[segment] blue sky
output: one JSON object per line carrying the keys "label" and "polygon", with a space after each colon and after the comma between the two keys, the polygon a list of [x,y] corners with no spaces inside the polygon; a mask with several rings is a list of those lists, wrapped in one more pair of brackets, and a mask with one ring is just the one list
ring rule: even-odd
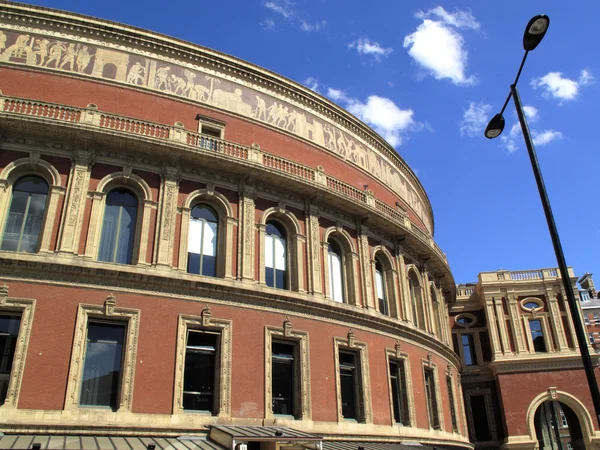
{"label": "blue sky", "polygon": [[242,58],[306,85],[354,113],[388,140],[419,176],[432,202],[436,226],[435,239],[447,255],[457,282],[475,281],[479,272],[501,269],[515,270],[557,266],[531,168],[512,102],[505,113],[507,124],[502,137],[490,142],[482,136],[487,120],[502,107],[523,54],[521,41],[526,22],[536,14],[548,14],[552,22],[544,40],[529,56],[519,84],[522,103],[526,105],[532,132],[568,264],[580,275],[593,271],[600,282],[600,211],[599,148],[594,138],[593,111],[598,112],[600,65],[595,34],[600,7],[597,1],[566,2],[557,0],[451,1],[263,0],[181,1],[174,4],[154,1],[115,1],[46,0],[33,3],[126,23],[180,38]]}

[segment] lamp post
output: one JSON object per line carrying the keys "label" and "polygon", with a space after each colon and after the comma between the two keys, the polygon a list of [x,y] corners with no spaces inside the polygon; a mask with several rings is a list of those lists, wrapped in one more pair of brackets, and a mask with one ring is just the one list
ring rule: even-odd
{"label": "lamp post", "polygon": [[551,208],[540,169],[537,157],[517,88],[517,84],[529,52],[535,49],[544,37],[549,25],[549,17],[545,15],[539,15],[532,18],[527,25],[523,39],[523,45],[525,52],[515,80],[510,86],[510,91],[500,112],[493,117],[488,124],[485,131],[486,138],[491,139],[498,137],[503,131],[505,124],[503,114],[511,97],[514,102],[537,184],[547,223],[557,260],[563,284],[573,321],[587,379],[595,411],[597,421],[600,427],[600,394],[588,348],[588,339],[579,315],[578,305],[573,292],[564,255]]}

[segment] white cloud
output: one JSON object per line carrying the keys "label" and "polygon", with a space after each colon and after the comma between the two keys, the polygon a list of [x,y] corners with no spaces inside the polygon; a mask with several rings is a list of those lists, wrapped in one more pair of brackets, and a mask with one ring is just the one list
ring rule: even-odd
{"label": "white cloud", "polygon": [[543,97],[552,97],[564,101],[574,100],[579,95],[581,87],[583,87],[593,83],[594,78],[589,70],[585,69],[581,71],[579,79],[575,80],[563,77],[561,72],[550,72],[542,77],[531,79],[531,86],[534,88],[543,88]]}
{"label": "white cloud", "polygon": [[519,135],[520,129],[520,125],[517,121],[511,128],[507,135],[501,135],[501,140],[509,152],[515,152],[518,148],[517,139]]}
{"label": "white cloud", "polygon": [[449,13],[439,6],[426,12],[418,11],[414,16],[423,20],[414,32],[405,36],[403,44],[412,58],[438,80],[447,78],[457,85],[468,85],[473,84],[478,80],[473,76],[467,76],[466,71],[468,53],[465,47],[464,38],[456,29],[479,29],[480,25],[470,12],[460,11]]}
{"label": "white cloud", "polygon": [[333,88],[328,88],[327,93],[326,95],[332,100],[336,102],[344,102],[346,103],[351,101],[351,99],[341,90]]}
{"label": "white cloud", "polygon": [[287,0],[277,0],[273,1],[269,1],[264,3],[265,7],[281,15],[286,19],[293,17],[295,13],[292,7],[294,4],[294,2]]}
{"label": "white cloud", "polygon": [[315,92],[320,93],[320,84],[318,78],[314,77],[309,77],[304,80],[304,85]]}
{"label": "white cloud", "polygon": [[267,18],[260,23],[260,24],[264,30],[269,31],[274,31],[275,29],[275,22],[273,19]]}
{"label": "white cloud", "polygon": [[482,134],[490,117],[491,105],[480,102],[476,102],[470,101],[468,109],[464,110],[463,119],[460,124],[460,129],[461,135],[465,135],[473,137]]}
{"label": "white cloud", "polygon": [[348,48],[352,49],[356,49],[360,55],[369,55],[373,57],[377,62],[381,62],[382,58],[383,57],[387,56],[393,52],[393,48],[385,48],[381,46],[378,42],[371,41],[367,38],[361,38],[348,44]]}
{"label": "white cloud", "polygon": [[551,130],[546,130],[540,133],[536,132],[533,132],[533,141],[534,145],[538,146],[542,146],[547,144],[555,140],[559,140],[564,137],[562,133],[557,131]]}
{"label": "white cloud", "polygon": [[529,122],[536,122],[538,119],[538,112],[537,108],[534,107],[529,105],[524,105],[523,108],[525,115]]}
{"label": "white cloud", "polygon": [[302,31],[310,32],[315,31],[317,32],[327,25],[327,21],[324,20],[318,21],[314,24],[311,24],[304,20],[300,20],[300,27]]}
{"label": "white cloud", "polygon": [[480,25],[470,11],[457,11],[454,13],[448,13],[443,7],[439,6],[438,7],[431,9],[427,12],[419,11],[415,14],[415,17],[421,19],[425,19],[433,17],[440,19],[447,24],[459,28],[468,28],[476,30],[480,28]]}

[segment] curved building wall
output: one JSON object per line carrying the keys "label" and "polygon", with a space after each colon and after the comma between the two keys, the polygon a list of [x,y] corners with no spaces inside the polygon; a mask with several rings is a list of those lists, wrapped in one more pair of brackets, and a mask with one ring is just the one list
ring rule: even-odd
{"label": "curved building wall", "polygon": [[[337,439],[366,437],[377,440],[415,439],[425,442],[464,444],[467,440],[457,358],[451,348],[447,303],[454,300],[454,282],[445,257],[432,239],[433,219],[427,197],[415,175],[383,140],[355,118],[323,98],[290,81],[245,62],[203,48],[109,22],[17,4],[2,4],[0,50],[0,268],[0,317],[20,317],[11,367],[5,368],[7,392],[0,414],[6,431],[175,435],[201,433],[205,424],[284,425]],[[90,325],[118,325],[124,332],[113,407],[101,409],[82,405],[85,366],[90,362]],[[212,413],[191,413],[183,403],[188,332],[217,336]],[[214,260],[214,277],[188,273],[195,261],[188,251],[199,235],[193,218],[196,205],[209,206],[215,217]],[[293,347],[294,407],[289,414],[274,414],[272,392],[274,343]],[[121,261],[118,247],[106,258],[111,216],[121,225],[128,208],[111,206],[113,192],[129,192],[137,208],[121,232],[130,234],[130,255]],[[346,418],[342,369],[349,354],[353,359],[356,417]],[[390,363],[405,370],[401,386],[406,395],[402,420],[395,415]],[[48,188],[42,207],[35,211],[33,193],[20,194],[25,176],[39,177]],[[273,267],[268,249],[273,249],[272,222],[281,229],[284,267]],[[22,223],[38,225],[16,229],[18,198],[29,198]],[[268,268],[285,284],[277,289]],[[36,231],[33,247],[25,247]],[[15,249],[5,243],[15,238]]]}

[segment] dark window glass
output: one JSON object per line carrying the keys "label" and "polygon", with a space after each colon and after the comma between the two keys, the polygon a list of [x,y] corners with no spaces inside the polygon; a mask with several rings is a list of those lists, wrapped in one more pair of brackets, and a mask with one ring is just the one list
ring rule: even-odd
{"label": "dark window glass", "polygon": [[407,387],[406,383],[404,363],[400,361],[394,361],[389,364],[391,388],[392,388],[392,399],[393,403],[394,419],[396,423],[400,423],[405,425],[409,425]]}
{"label": "dark window glass", "polygon": [[461,339],[463,350],[464,361],[465,365],[469,366],[477,364],[476,355],[474,349],[474,343],[472,334],[462,334]]}
{"label": "dark window glass", "polygon": [[489,441],[491,438],[488,422],[487,412],[485,404],[485,397],[482,395],[475,395],[470,397],[473,419],[473,423],[475,431],[475,440],[480,442]]}
{"label": "dark window glass", "polygon": [[12,197],[1,246],[1,250],[24,252],[33,253],[37,251],[43,222],[48,191],[48,186],[46,182],[39,177],[31,176],[26,176],[17,181],[14,185],[12,191]]}
{"label": "dark window glass", "polygon": [[265,246],[265,281],[268,286],[281,289],[288,289],[287,264],[287,240],[285,230],[279,224],[272,222],[268,222],[266,227]]}
{"label": "dark window glass", "polygon": [[451,415],[452,431],[457,433],[458,429],[454,397],[454,393],[452,385],[452,378],[448,376],[446,379],[447,381],[447,385],[449,400],[450,411]]}
{"label": "dark window glass", "polygon": [[204,205],[200,205],[192,208],[190,220],[190,225],[188,237],[188,273],[201,274],[207,276],[216,276],[217,241],[218,233],[218,225],[217,216],[213,209]]}
{"label": "dark window glass", "polygon": [[429,419],[430,427],[437,429],[440,428],[438,407],[437,403],[436,390],[434,376],[434,371],[431,369],[425,369],[425,386],[426,396],[428,407]]}
{"label": "dark window glass", "polygon": [[20,316],[1,315],[0,318],[0,350],[1,354],[0,365],[0,405],[4,402],[6,398],[14,356],[17,340],[20,324]]}
{"label": "dark window glass", "polygon": [[524,306],[525,308],[530,309],[534,309],[540,307],[538,306],[541,306],[534,302],[527,302]]}
{"label": "dark window glass", "polygon": [[118,398],[122,361],[122,356],[125,327],[121,325],[89,322],[88,329],[85,359],[80,401],[80,405],[110,407],[114,409],[118,408]]}
{"label": "dark window glass", "polygon": [[295,352],[295,347],[293,344],[277,343],[274,342],[272,346],[272,412],[275,414],[290,415],[294,415]]}
{"label": "dark window glass", "polygon": [[342,412],[343,417],[347,419],[357,419],[357,392],[358,388],[357,383],[356,356],[354,353],[346,352],[339,352],[340,375]]}
{"label": "dark window glass", "polygon": [[379,310],[382,314],[389,315],[388,303],[387,301],[385,285],[385,274],[379,261],[376,261],[376,275],[375,279],[376,289],[379,305]]}
{"label": "dark window glass", "polygon": [[98,259],[102,261],[124,264],[131,264],[136,225],[138,203],[136,197],[128,191],[121,189],[117,189],[112,191],[107,195],[100,244],[100,249]]}
{"label": "dark window glass", "polygon": [[547,352],[546,346],[543,334],[541,322],[540,320],[530,320],[529,323],[532,338],[535,352]]}
{"label": "dark window glass", "polygon": [[195,331],[189,330],[187,339],[184,376],[183,408],[189,410],[208,411],[214,414],[214,395],[216,383],[216,369],[215,362],[219,336],[218,334]]}

